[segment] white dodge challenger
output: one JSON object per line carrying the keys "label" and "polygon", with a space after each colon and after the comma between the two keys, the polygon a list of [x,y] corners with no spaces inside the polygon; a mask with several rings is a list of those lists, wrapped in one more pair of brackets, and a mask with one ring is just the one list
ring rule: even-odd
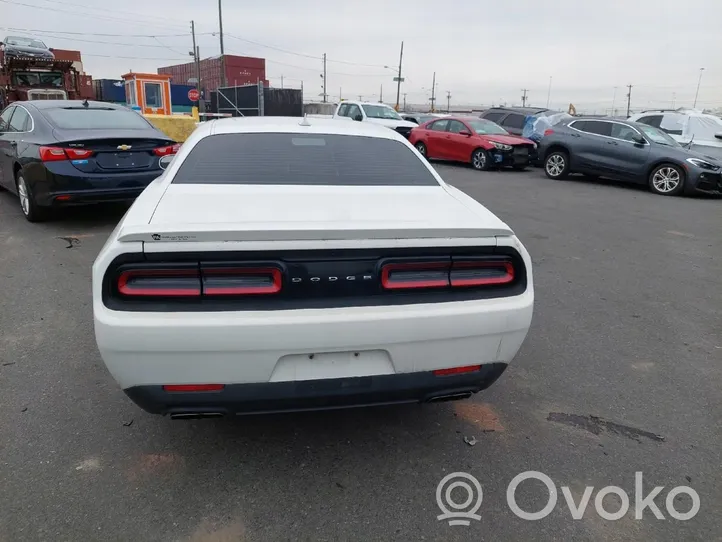
{"label": "white dodge challenger", "polygon": [[386,127],[330,120],[268,117],[217,120],[202,124],[184,144],[162,175],[148,186],[118,224],[95,261],[92,274],[95,333],[99,351],[110,372],[128,396],[146,411],[181,418],[463,399],[493,384],[519,350],[531,323],[534,299],[531,258],[511,229],[478,202],[444,182],[424,158],[400,135]]}

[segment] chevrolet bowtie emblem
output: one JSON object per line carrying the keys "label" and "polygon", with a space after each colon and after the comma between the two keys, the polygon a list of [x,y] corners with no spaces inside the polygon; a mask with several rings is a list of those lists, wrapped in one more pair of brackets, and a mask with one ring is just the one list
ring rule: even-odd
{"label": "chevrolet bowtie emblem", "polygon": [[131,145],[120,145],[116,148],[119,150],[124,151],[130,150],[132,148]]}

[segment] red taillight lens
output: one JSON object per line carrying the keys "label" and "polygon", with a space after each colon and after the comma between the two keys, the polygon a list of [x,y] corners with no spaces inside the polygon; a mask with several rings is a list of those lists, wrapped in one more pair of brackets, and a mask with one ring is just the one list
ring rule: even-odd
{"label": "red taillight lens", "polygon": [[154,154],[158,156],[163,156],[167,155],[176,154],[180,148],[180,144],[175,144],[173,145],[160,147],[153,150]]}
{"label": "red taillight lens", "polygon": [[484,286],[487,285],[501,285],[508,284],[514,281],[515,274],[513,265],[511,261],[455,261],[452,266],[450,274],[450,282],[453,287]]}
{"label": "red taillight lens", "polygon": [[40,159],[44,162],[61,161],[68,160],[69,158],[64,149],[59,147],[51,147],[41,146],[39,149]]}
{"label": "red taillight lens", "polygon": [[163,390],[167,392],[210,392],[219,391],[223,390],[225,386],[222,384],[184,384],[182,385],[163,385]]}
{"label": "red taillight lens", "polygon": [[548,136],[553,134],[554,132],[554,130],[552,129],[546,129],[544,132],[544,136]]}
{"label": "red taillight lens", "polygon": [[450,262],[411,262],[407,263],[391,263],[383,266],[381,272],[381,283],[383,288],[387,290],[409,289],[416,288],[432,288],[445,287],[449,286],[449,276]]}
{"label": "red taillight lens", "polygon": [[67,156],[71,159],[85,159],[90,157],[93,155],[93,151],[89,150],[68,148],[70,149],[64,149]]}
{"label": "red taillight lens", "polygon": [[241,295],[276,294],[282,290],[282,274],[280,269],[274,268],[203,268],[203,295]]}
{"label": "red taillight lens", "polygon": [[90,157],[93,155],[94,151],[83,149],[70,148],[50,147],[43,146],[39,148],[40,158],[43,162],[61,161],[68,160],[85,159]]}
{"label": "red taillight lens", "polygon": [[482,365],[472,365],[470,366],[465,366],[436,370],[432,371],[435,376],[448,376],[473,372],[479,371]]}
{"label": "red taillight lens", "polygon": [[118,292],[124,296],[135,297],[161,296],[172,297],[201,296],[201,283],[200,274],[197,269],[162,269],[140,270],[121,271],[117,283]]}

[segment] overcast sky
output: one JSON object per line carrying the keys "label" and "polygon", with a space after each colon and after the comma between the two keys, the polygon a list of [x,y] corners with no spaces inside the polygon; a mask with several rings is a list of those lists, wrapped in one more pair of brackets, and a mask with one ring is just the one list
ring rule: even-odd
{"label": "overcast sky", "polygon": [[[530,104],[545,106],[551,76],[551,106],[565,109],[572,102],[580,112],[610,112],[613,100],[620,111],[626,107],[627,84],[633,84],[632,108],[692,106],[701,67],[705,68],[697,107],[722,108],[722,0],[515,0],[511,2],[400,0],[385,2],[378,0],[335,2],[315,0],[272,0],[249,2],[224,0],[223,13],[226,53],[265,57],[271,84],[300,87],[302,79],[307,100],[321,92],[322,53],[328,53],[327,91],[332,100],[342,96],[378,100],[382,84],[385,102],[395,103],[396,90],[392,72],[383,65],[398,66],[400,42],[405,41],[402,90],[410,104],[427,102],[436,70],[438,104],[446,106],[446,92],[450,90],[452,104],[520,104],[522,88],[527,88]],[[213,0],[126,0],[117,3],[106,0],[0,0],[0,23],[3,34],[36,35],[52,47],[82,50],[85,71],[95,78],[117,78],[130,70],[155,72],[157,67],[185,61],[191,47],[190,20],[194,18],[202,57],[219,54],[217,3]]]}

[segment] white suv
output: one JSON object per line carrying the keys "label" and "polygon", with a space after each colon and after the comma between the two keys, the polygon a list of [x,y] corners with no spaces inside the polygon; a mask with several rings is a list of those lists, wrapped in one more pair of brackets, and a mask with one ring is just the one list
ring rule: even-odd
{"label": "white suv", "polygon": [[333,116],[334,119],[348,119],[382,125],[392,128],[405,137],[408,138],[411,131],[417,124],[403,119],[393,108],[382,103],[347,101],[342,101],[339,104]]}
{"label": "white suv", "polygon": [[645,124],[661,129],[681,144],[689,145],[690,149],[702,154],[718,160],[722,160],[722,119],[714,115],[706,114],[696,110],[676,109],[678,110],[655,110],[647,111],[631,116],[628,120]]}

